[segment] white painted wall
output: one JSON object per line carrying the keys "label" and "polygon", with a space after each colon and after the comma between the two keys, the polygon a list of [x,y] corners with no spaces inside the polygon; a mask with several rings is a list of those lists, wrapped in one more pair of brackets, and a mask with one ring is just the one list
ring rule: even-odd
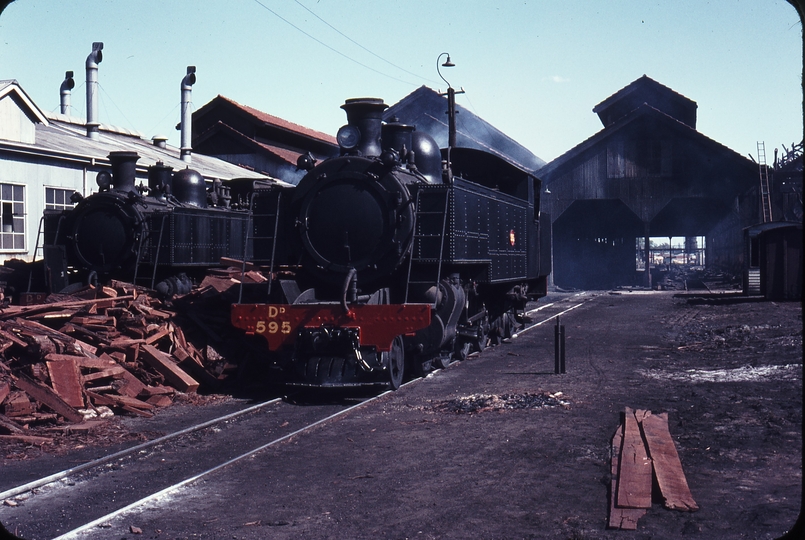
{"label": "white painted wall", "polygon": [[[32,261],[40,223],[45,207],[45,187],[75,190],[85,196],[95,186],[94,182],[96,171],[88,171],[79,164],[72,165],[62,164],[52,161],[46,163],[40,160],[22,161],[18,158],[9,160],[9,156],[0,154],[0,183],[25,186],[25,250],[0,249],[0,263],[13,258]],[[41,248],[36,255],[37,260],[42,258]]]}

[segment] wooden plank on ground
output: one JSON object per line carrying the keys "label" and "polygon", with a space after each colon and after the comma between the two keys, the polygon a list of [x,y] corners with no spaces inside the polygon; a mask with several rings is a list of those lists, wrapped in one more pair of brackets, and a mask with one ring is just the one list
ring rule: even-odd
{"label": "wooden plank on ground", "polygon": [[0,405],[9,394],[10,392],[10,385],[6,382],[4,382],[0,381]]}
{"label": "wooden plank on ground", "polygon": [[213,276],[206,275],[200,286],[203,287],[207,287],[208,286],[213,288],[220,293],[224,293],[229,289],[237,284],[237,283],[230,278],[225,278]]}
{"label": "wooden plank on ground", "polygon": [[618,481],[619,460],[622,448],[623,438],[623,425],[618,427],[612,439],[611,450],[611,482],[608,528],[627,530],[637,530],[637,520],[647,513],[645,509],[620,508],[616,507],[616,500]]}
{"label": "wooden plank on ground", "polygon": [[8,417],[4,415],[0,414],[0,429],[4,430],[12,434],[22,434],[25,432],[18,424],[13,421]]}
{"label": "wooden plank on ground", "polygon": [[158,395],[171,395],[175,393],[175,389],[160,385],[154,387],[150,386],[146,386],[144,390],[141,393],[142,396],[147,398]]}
{"label": "wooden plank on ground", "polygon": [[26,348],[28,344],[17,336],[12,332],[0,329],[0,336],[23,348]]}
{"label": "wooden plank on ground", "polygon": [[108,396],[116,401],[120,406],[126,406],[142,410],[150,411],[154,409],[154,405],[138,399],[126,396],[110,395]]}
{"label": "wooden plank on ground", "polygon": [[123,366],[117,365],[112,365],[101,371],[88,374],[81,377],[84,383],[102,379],[107,378],[117,378],[122,377],[122,373],[127,372]]}
{"label": "wooden plank on ground", "polygon": [[[102,357],[80,357],[76,356],[76,364],[80,367],[92,369],[106,369],[117,364],[116,362],[108,357],[104,357],[102,353]],[[47,355],[46,360],[50,358],[53,355]]]}
{"label": "wooden plank on ground", "polygon": [[261,273],[257,271],[249,271],[244,274],[251,280],[256,283],[263,283],[269,280]]}
{"label": "wooden plank on ground", "polygon": [[123,349],[131,345],[141,344],[145,342],[143,339],[131,338],[126,337],[124,338],[118,338],[111,340],[108,346],[112,348],[116,348]]}
{"label": "wooden plank on ground", "polygon": [[670,436],[667,413],[645,417],[641,424],[643,429],[656,476],[660,490],[665,500],[664,504],[666,508],[683,511],[695,511],[699,508],[692,496],[673,440]]}
{"label": "wooden plank on ground", "polygon": [[[193,356],[189,355],[185,352],[181,349],[178,348],[174,353],[175,357],[180,360],[179,365],[182,368],[201,384],[210,389],[216,389],[220,386],[221,382],[204,368]],[[184,352],[184,355],[180,356]]]}
{"label": "wooden plank on ground", "polygon": [[167,355],[159,351],[151,345],[143,344],[140,348],[142,354],[140,356],[143,360],[164,376],[166,381],[180,391],[191,393],[196,391],[199,387],[199,383],[183,370]]}
{"label": "wooden plank on ground", "polygon": [[169,396],[165,395],[155,395],[150,397],[145,401],[148,403],[158,407],[164,407],[168,406],[172,404],[172,400]]}
{"label": "wooden plank on ground", "polygon": [[4,412],[7,417],[16,417],[27,416],[35,412],[35,406],[30,400],[27,394],[23,391],[12,391],[6,398],[4,406]]}
{"label": "wooden plank on ground", "polygon": [[240,268],[244,268],[247,270],[256,270],[257,268],[253,263],[249,262],[245,262],[241,260],[236,259],[227,257],[220,257],[220,264],[222,265]]}
{"label": "wooden plank on ground", "polygon": [[84,402],[82,390],[82,386],[78,367],[75,361],[70,356],[63,359],[46,361],[47,368],[50,376],[51,384],[55,392],[68,404],[73,407],[80,408],[84,407]]}
{"label": "wooden plank on ground", "polygon": [[113,385],[119,394],[134,398],[144,391],[146,387],[144,383],[130,372],[124,369],[124,370],[120,375],[120,379],[114,382]]}
{"label": "wooden plank on ground", "polygon": [[55,302],[51,304],[38,304],[34,306],[10,306],[15,309],[5,309],[0,315],[0,319],[8,319],[14,317],[25,316],[61,309],[94,305],[99,308],[112,307],[117,302],[124,300],[133,300],[134,296],[119,296],[116,298],[111,298],[100,300],[92,299],[61,302]]}
{"label": "wooden plank on ground", "polygon": [[[626,407],[625,412],[625,422],[623,447],[619,463],[619,478],[616,502],[616,506],[623,508],[651,508],[652,468],[642,439],[638,422],[632,409]],[[645,411],[639,411],[641,418]]]}
{"label": "wooden plank on ground", "polygon": [[145,344],[151,345],[160,339],[166,336],[171,332],[167,324],[163,324],[157,331],[150,335],[145,339]]}
{"label": "wooden plank on ground", "polygon": [[26,393],[37,401],[47,406],[55,412],[71,422],[83,422],[83,415],[67,403],[57,394],[50,388],[31,379],[24,374],[20,374],[19,378],[14,381],[15,386]]}
{"label": "wooden plank on ground", "polygon": [[116,406],[116,401],[109,396],[99,393],[87,390],[85,392],[95,406],[99,406],[103,405],[108,406]]}
{"label": "wooden plank on ground", "polygon": [[29,444],[39,445],[44,444],[48,444],[53,443],[53,438],[27,435],[15,434],[11,434],[7,435],[0,435],[0,440],[23,442]]}

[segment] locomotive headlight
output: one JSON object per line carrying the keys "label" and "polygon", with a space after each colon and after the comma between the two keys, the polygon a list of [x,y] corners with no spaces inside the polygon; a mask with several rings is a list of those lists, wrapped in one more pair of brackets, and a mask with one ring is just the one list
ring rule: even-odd
{"label": "locomotive headlight", "polygon": [[349,125],[344,125],[338,131],[336,137],[338,143],[341,149],[350,151],[356,148],[360,142],[361,136],[359,129],[357,127]]}

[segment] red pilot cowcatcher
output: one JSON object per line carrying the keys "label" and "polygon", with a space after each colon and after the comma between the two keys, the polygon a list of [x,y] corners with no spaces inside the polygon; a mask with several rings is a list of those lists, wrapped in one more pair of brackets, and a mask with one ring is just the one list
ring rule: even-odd
{"label": "red pilot cowcatcher", "polygon": [[318,328],[324,326],[359,329],[361,347],[374,346],[379,351],[387,352],[391,350],[393,340],[400,335],[413,335],[416,331],[427,327],[431,321],[431,306],[426,304],[378,305],[352,305],[346,314],[340,304],[238,304],[232,306],[231,322],[235,327],[245,330],[248,335],[261,335],[267,340],[269,350],[278,352],[283,346],[293,344],[299,328]]}

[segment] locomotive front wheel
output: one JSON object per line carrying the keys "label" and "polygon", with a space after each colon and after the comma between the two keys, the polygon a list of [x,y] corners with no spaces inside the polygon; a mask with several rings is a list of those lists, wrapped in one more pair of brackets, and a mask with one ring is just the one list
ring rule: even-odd
{"label": "locomotive front wheel", "polygon": [[397,390],[402,383],[404,377],[405,361],[404,349],[402,336],[397,336],[393,342],[390,352],[383,354],[388,356],[388,371],[389,375],[388,382],[390,389]]}

